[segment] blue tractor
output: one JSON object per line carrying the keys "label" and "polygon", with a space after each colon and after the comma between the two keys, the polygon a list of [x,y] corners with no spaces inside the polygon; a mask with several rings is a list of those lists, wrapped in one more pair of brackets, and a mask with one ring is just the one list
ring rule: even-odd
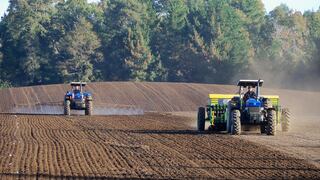
{"label": "blue tractor", "polygon": [[[209,94],[209,104],[205,107],[199,107],[198,116],[197,127],[199,131],[205,131],[205,120],[210,122],[209,130],[220,131],[226,131],[234,135],[238,135],[241,134],[241,130],[247,131],[253,129],[259,128],[261,132],[270,135],[275,135],[276,131],[276,126],[281,124],[282,131],[287,132],[289,128],[290,111],[286,108],[281,108],[278,95],[260,95],[260,89],[263,83],[263,80],[239,80],[238,84],[239,90],[238,94]],[[243,88],[250,87],[247,93],[244,95]]]}
{"label": "blue tractor", "polygon": [[86,85],[86,83],[80,82],[72,82],[71,84],[72,90],[67,92],[64,99],[64,113],[65,115],[69,115],[71,114],[71,110],[85,110],[85,115],[92,115],[93,107],[93,99],[91,93],[87,92],[83,92],[83,90]]}
{"label": "blue tractor", "polygon": [[[276,113],[278,108],[271,103],[271,98],[260,96],[260,88],[263,84],[263,80],[241,80],[238,82],[239,90],[239,96],[233,97],[229,103],[228,107],[229,121],[227,121],[227,130],[232,134],[239,135],[241,132],[241,125],[249,127],[259,125],[261,133],[265,133],[268,135],[275,135],[277,122],[277,117]],[[242,92],[244,87],[256,88],[256,92],[251,95],[247,95]],[[278,97],[273,97],[274,98]]]}

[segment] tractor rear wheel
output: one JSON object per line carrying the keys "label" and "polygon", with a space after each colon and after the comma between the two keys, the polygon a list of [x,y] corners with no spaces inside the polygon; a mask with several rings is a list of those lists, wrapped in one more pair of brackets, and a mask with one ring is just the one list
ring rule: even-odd
{"label": "tractor rear wheel", "polygon": [[283,132],[288,132],[289,130],[290,123],[289,125],[290,119],[290,113],[289,109],[285,108],[283,110],[282,108],[281,119],[281,128]]}
{"label": "tractor rear wheel", "polygon": [[234,135],[240,135],[241,133],[241,123],[240,118],[241,114],[239,110],[233,110],[231,113],[231,134]]}
{"label": "tractor rear wheel", "polygon": [[276,111],[274,110],[267,110],[267,119],[266,117],[267,121],[266,128],[266,134],[268,135],[272,135],[273,137],[276,133]]}
{"label": "tractor rear wheel", "polygon": [[64,115],[66,115],[70,116],[71,112],[70,103],[71,105],[70,100],[65,100],[64,105]]}
{"label": "tractor rear wheel", "polygon": [[86,104],[85,115],[91,116],[92,114],[93,109],[93,105],[92,101],[86,101]]}
{"label": "tractor rear wheel", "polygon": [[205,108],[203,107],[199,107],[198,112],[197,123],[197,127],[198,131],[204,131],[205,129]]}

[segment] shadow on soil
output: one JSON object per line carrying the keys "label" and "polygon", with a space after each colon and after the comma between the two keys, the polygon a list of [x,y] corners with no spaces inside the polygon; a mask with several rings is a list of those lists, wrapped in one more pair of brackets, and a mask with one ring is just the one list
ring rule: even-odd
{"label": "shadow on soil", "polygon": [[193,135],[210,134],[227,134],[222,132],[206,131],[200,132],[196,130],[132,130],[130,131],[129,129],[129,132],[143,134],[163,134],[180,135]]}

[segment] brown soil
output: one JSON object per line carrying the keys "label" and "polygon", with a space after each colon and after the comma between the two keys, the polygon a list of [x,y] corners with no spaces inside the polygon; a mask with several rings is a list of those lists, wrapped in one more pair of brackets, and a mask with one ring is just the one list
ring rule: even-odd
{"label": "brown soil", "polygon": [[[198,107],[207,103],[208,93],[234,93],[237,91],[237,87],[229,85],[216,85],[204,84],[182,83],[146,83],[124,82],[104,82],[102,83],[89,83],[87,87],[88,91],[92,92],[94,99],[95,105],[112,106],[136,107],[149,111],[167,112],[186,111],[195,111]],[[64,94],[69,89],[69,85],[49,85],[47,86],[37,86],[18,88],[13,88],[0,90],[0,98],[2,101],[0,104],[0,112],[8,112],[16,106],[41,105],[46,105],[55,104],[62,105]],[[262,94],[271,94],[280,95],[281,100],[283,105],[290,108],[292,112],[299,115],[312,114],[319,114],[317,105],[320,100],[320,92],[309,92],[285,90],[277,90],[262,88]]]}
{"label": "brown soil", "polygon": [[[192,121],[188,121],[185,117],[183,123],[171,118],[148,116],[129,116],[93,117],[95,118],[77,117],[65,118],[61,116],[28,116],[0,115],[1,148],[0,153],[1,170],[3,177],[17,177],[24,174],[33,177],[37,176],[46,177],[50,176],[57,177],[65,176],[90,177],[118,177],[183,178],[185,173],[187,177],[198,177],[201,173],[205,177],[222,177],[225,172],[232,177],[238,178],[237,171],[241,172],[239,178],[268,177],[286,177],[280,172],[287,172],[290,177],[306,177],[304,173],[291,166],[291,157],[289,163],[278,166],[276,162],[259,159],[255,161],[271,164],[273,168],[263,164],[264,170],[259,170],[257,162],[252,168],[250,158],[252,154],[258,157],[257,152],[266,152],[287,157],[276,150],[278,150],[295,157],[294,161],[306,163],[298,159],[305,159],[320,167],[320,126],[319,111],[320,93],[286,90],[262,89],[262,94],[271,94],[280,95],[282,105],[289,107],[292,113],[291,129],[290,133],[278,133],[276,137],[263,136],[255,134],[243,135],[239,139],[230,136],[209,134],[197,135],[191,130],[195,129],[196,121],[195,117],[197,108],[206,104],[209,93],[233,93],[237,90],[236,86],[180,83],[144,83],[122,82],[107,82],[103,83],[90,83],[87,89],[93,93],[95,105],[105,107],[133,107],[147,111],[170,112],[186,117],[192,117]],[[39,105],[46,110],[53,105],[61,106],[64,94],[69,89],[69,85],[48,85],[0,90],[0,112],[9,112],[18,107],[24,106],[33,107]],[[138,155],[127,150],[116,152],[113,145],[112,150],[104,148],[111,143],[103,143],[103,138],[111,139],[113,143],[121,143],[118,149],[122,147],[131,147],[130,142],[137,149],[135,142],[151,147],[153,142],[157,142],[151,154],[147,154],[150,160],[144,159],[144,151]],[[248,151],[239,149],[247,153],[236,154],[233,143],[228,149],[226,144],[235,142],[239,146],[255,147]],[[104,137],[98,141],[92,139],[92,143],[86,144],[88,136],[100,136]],[[220,162],[220,154],[223,160],[225,150],[231,163]],[[239,164],[237,160],[238,155],[249,160]],[[132,161],[122,154],[131,153],[136,159]],[[13,158],[13,154],[5,154],[10,151],[20,154]],[[26,132],[21,131],[21,122],[27,122],[23,127]],[[313,171],[310,174],[319,176],[319,170]],[[122,160],[111,159],[114,156],[121,156]],[[249,143],[248,140],[265,146]],[[134,168],[145,167],[141,171]],[[16,144],[23,141],[28,142],[24,144]],[[129,139],[126,145],[123,139]],[[92,152],[88,149],[96,149],[100,149]],[[122,129],[129,129],[129,131],[122,131]],[[44,139],[48,137],[48,144]],[[31,140],[34,144],[27,144]],[[177,156],[179,160],[171,158]],[[147,175],[140,175],[145,171]],[[202,153],[193,153],[198,150]],[[268,176],[269,170],[273,172]],[[83,164],[81,159],[86,159]],[[157,166],[161,170],[155,170]],[[177,169],[181,170],[173,174]],[[148,133],[141,133],[147,130]],[[149,171],[153,172],[148,176]],[[67,141],[62,138],[67,137]],[[71,157],[76,159],[67,159]],[[29,153],[33,155],[25,155]]]}
{"label": "brown soil", "polygon": [[[297,158],[305,159],[314,164],[320,168],[320,138],[319,117],[314,117],[307,116],[303,117],[297,117],[297,119],[293,119],[292,127],[289,133],[276,132],[279,133],[273,137],[262,136],[259,134],[251,134],[240,136],[241,138],[262,144],[266,145],[274,149],[282,151],[293,156]],[[300,122],[297,120],[302,120]]]}
{"label": "brown soil", "polygon": [[21,115],[0,115],[0,132],[1,136],[0,145],[0,179],[37,178],[95,178],[99,179],[106,178],[148,178],[157,179],[218,178],[252,179],[295,178],[320,179],[320,169],[303,160],[296,159],[258,144],[226,135],[210,134],[197,134],[192,128],[188,128],[188,119],[181,117],[162,114],[149,113],[143,116],[73,116],[69,117],[61,116]]}

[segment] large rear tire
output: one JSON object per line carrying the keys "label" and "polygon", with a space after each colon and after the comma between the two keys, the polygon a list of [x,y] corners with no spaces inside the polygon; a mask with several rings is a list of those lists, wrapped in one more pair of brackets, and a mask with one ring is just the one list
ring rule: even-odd
{"label": "large rear tire", "polygon": [[64,105],[64,115],[70,116],[71,112],[70,103],[71,105],[70,100],[65,100]]}
{"label": "large rear tire", "polygon": [[231,134],[234,135],[240,135],[241,133],[241,122],[240,118],[241,114],[239,110],[233,110],[231,113]]}
{"label": "large rear tire", "polygon": [[86,101],[86,104],[85,115],[91,116],[92,115],[93,107],[93,102],[91,101]]}
{"label": "large rear tire", "polygon": [[197,127],[198,131],[204,131],[205,129],[205,108],[203,107],[199,107],[198,111],[197,122]]}
{"label": "large rear tire", "polygon": [[284,108],[283,110],[282,108],[281,119],[281,126],[282,132],[288,132],[290,127],[290,112],[288,108]]}
{"label": "large rear tire", "polygon": [[267,118],[266,133],[268,135],[272,135],[273,137],[276,133],[276,111],[274,110],[267,110]]}

